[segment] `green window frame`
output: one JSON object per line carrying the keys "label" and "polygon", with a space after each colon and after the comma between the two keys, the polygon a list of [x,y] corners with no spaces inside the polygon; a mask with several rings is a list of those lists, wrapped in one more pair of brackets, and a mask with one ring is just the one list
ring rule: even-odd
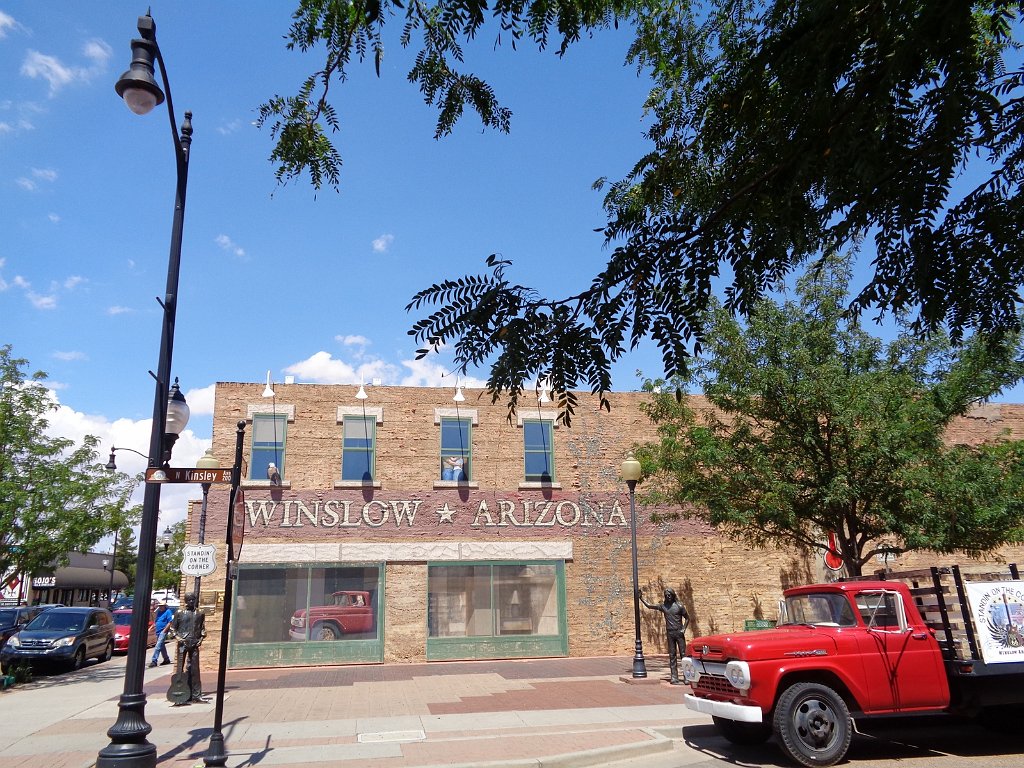
{"label": "green window frame", "polygon": [[253,415],[253,421],[249,467],[249,480],[268,480],[267,467],[272,461],[276,466],[281,479],[285,479],[285,451],[288,417],[286,413],[261,413]]}
{"label": "green window frame", "polygon": [[524,477],[526,482],[535,482],[550,483],[555,482],[555,472],[553,442],[553,421],[545,419],[524,419],[522,423],[524,442]]}
{"label": "green window frame", "polygon": [[341,479],[345,481],[362,482],[373,482],[376,476],[375,469],[376,417],[372,415],[365,416],[344,414],[342,424],[343,438]]}
{"label": "green window frame", "polygon": [[533,657],[568,655],[568,645],[564,560],[545,561],[486,561],[451,563],[428,563],[427,580],[427,660],[436,660]]}
{"label": "green window frame", "polygon": [[457,417],[440,417],[440,468],[442,481],[467,481],[472,479],[472,419]]}

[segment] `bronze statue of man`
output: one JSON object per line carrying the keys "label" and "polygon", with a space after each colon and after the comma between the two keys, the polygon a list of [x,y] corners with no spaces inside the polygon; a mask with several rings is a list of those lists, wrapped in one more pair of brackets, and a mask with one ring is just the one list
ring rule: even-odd
{"label": "bronze statue of man", "polygon": [[665,588],[664,593],[664,604],[650,604],[644,599],[641,591],[640,600],[646,608],[663,612],[665,619],[665,629],[668,648],[670,669],[670,684],[680,684],[678,676],[678,660],[685,655],[685,632],[689,622],[688,614],[684,605],[678,601],[676,594],[673,589]]}
{"label": "bronze statue of man", "polygon": [[185,600],[185,609],[177,611],[168,628],[168,637],[177,640],[177,664],[168,697],[177,704],[203,701],[199,665],[199,648],[206,636],[205,623],[205,615],[196,609],[197,600],[195,594],[187,594]]}

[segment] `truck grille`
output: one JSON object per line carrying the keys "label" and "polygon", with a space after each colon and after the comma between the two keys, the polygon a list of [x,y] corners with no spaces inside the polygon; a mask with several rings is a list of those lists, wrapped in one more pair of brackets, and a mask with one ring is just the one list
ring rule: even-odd
{"label": "truck grille", "polygon": [[736,688],[732,686],[724,676],[702,674],[695,685],[691,686],[695,692],[713,693],[731,696],[735,696],[738,692]]}

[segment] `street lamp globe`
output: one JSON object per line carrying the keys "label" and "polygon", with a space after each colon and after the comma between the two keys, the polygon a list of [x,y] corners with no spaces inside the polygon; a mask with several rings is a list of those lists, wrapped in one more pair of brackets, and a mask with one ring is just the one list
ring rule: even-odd
{"label": "street lamp globe", "polygon": [[219,461],[212,453],[212,449],[208,449],[201,458],[197,460],[196,465],[197,468],[206,470],[209,469],[217,469],[221,466]]}
{"label": "street lamp globe", "polygon": [[184,396],[180,390],[177,376],[169,392],[165,428],[165,433],[179,436],[189,422],[190,410]]}
{"label": "street lamp globe", "polygon": [[620,466],[620,473],[623,479],[628,483],[635,483],[640,479],[642,472],[642,468],[640,462],[636,460],[630,453]]}

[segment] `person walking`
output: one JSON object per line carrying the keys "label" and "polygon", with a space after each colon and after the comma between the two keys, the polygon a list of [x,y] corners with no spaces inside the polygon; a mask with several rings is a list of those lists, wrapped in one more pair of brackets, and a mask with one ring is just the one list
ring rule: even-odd
{"label": "person walking", "polygon": [[155,628],[157,636],[157,642],[153,652],[149,667],[156,667],[158,656],[162,655],[163,659],[161,665],[171,664],[171,660],[166,649],[167,629],[173,617],[173,613],[166,604],[158,605],[155,622]]}

